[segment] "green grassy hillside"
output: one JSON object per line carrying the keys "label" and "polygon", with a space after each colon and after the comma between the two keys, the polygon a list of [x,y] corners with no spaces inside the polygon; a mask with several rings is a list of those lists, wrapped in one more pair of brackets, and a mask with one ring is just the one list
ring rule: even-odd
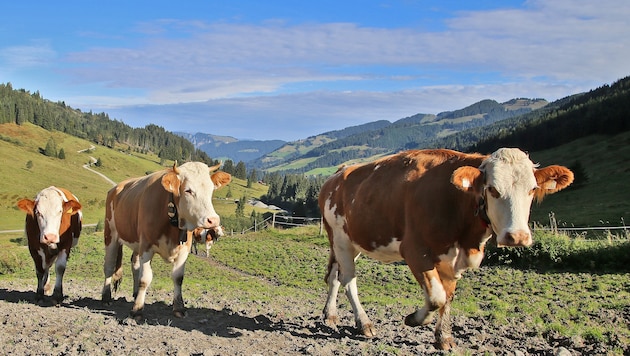
{"label": "green grassy hillside", "polygon": [[549,150],[530,153],[532,160],[543,166],[559,164],[572,168],[578,163],[583,168],[584,174],[576,176],[576,180],[572,186],[565,190],[549,196],[539,205],[534,203],[530,220],[541,222],[545,225],[549,225],[549,212],[553,211],[558,222],[559,226],[622,226],[622,220],[630,224],[630,191],[627,186],[630,181],[630,132],[625,132],[614,136],[592,135]]}
{"label": "green grassy hillside", "polygon": [[[103,219],[106,193],[113,186],[109,181],[82,167],[93,158],[102,160],[102,167],[90,167],[117,182],[131,177],[142,176],[149,172],[165,169],[157,156],[137,153],[126,153],[120,150],[99,146],[93,147],[92,142],[54,131],[48,131],[32,124],[26,123],[22,125],[8,124],[0,124],[0,159],[3,163],[0,167],[0,213],[3,218],[0,222],[0,230],[23,229],[24,215],[16,206],[17,201],[23,198],[32,198],[42,189],[51,185],[62,186],[72,191],[79,199],[83,206],[85,224],[93,224]],[[228,186],[215,192],[215,198],[225,198],[229,191],[236,200],[242,196],[258,197],[266,193],[267,187],[257,184],[250,188],[246,188],[246,182],[235,178]],[[62,159],[48,157],[40,153],[52,136],[58,150],[63,148],[66,158]],[[216,199],[215,208],[220,215],[234,213],[236,207],[233,200]],[[251,214],[252,207],[246,207],[246,214]],[[165,166],[170,166],[173,162],[165,162]]]}

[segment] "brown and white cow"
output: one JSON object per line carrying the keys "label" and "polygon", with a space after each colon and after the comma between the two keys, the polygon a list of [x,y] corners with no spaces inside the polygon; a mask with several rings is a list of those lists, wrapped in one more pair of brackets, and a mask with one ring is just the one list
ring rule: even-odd
{"label": "brown and white cow", "polygon": [[152,280],[151,260],[155,253],[159,254],[165,261],[173,263],[172,278],[174,285],[173,309],[175,316],[180,317],[186,315],[181,290],[184,274],[185,263],[190,250],[191,239],[188,233],[198,227],[210,229],[220,226],[220,219],[213,206],[212,199],[214,190],[226,185],[231,179],[230,174],[223,172],[215,172],[221,164],[209,168],[206,164],[199,162],[189,162],[179,166],[142,177],[125,180],[114,187],[108,192],[106,202],[106,217],[104,235],[106,249],[104,267],[105,281],[102,293],[102,301],[108,305],[112,299],[112,287],[116,291],[122,277],[122,246],[126,245],[133,250],[131,261],[134,281],[133,294],[135,299],[131,315],[137,318],[142,316],[146,292]]}
{"label": "brown and white cow", "polygon": [[444,149],[407,151],[385,157],[373,162],[340,168],[321,188],[319,203],[331,247],[326,279],[328,286],[328,298],[323,312],[327,324],[334,325],[338,322],[336,299],[339,287],[343,285],[353,309],[357,328],[367,337],[375,336],[375,329],[360,303],[357,291],[354,260],[362,253],[386,263],[404,260],[423,290],[425,298],[425,306],[404,318],[407,326],[416,326],[430,324],[438,311],[435,333],[437,347],[444,349],[454,346],[449,319],[450,307],[457,281],[465,269],[478,267],[482,261],[486,242],[494,234],[500,246],[528,246],[532,244],[532,235],[528,225],[530,207],[534,197],[540,199],[546,194],[554,193],[568,186],[573,180],[573,173],[563,166],[551,166],[539,169],[520,149],[502,148],[490,155],[466,154]]}
{"label": "brown and white cow", "polygon": [[49,274],[51,266],[55,263],[56,280],[52,296],[53,302],[57,305],[61,303],[64,297],[63,292],[63,278],[71,248],[77,245],[82,227],[82,218],[81,205],[76,197],[67,189],[51,186],[40,191],[33,200],[29,199],[22,199],[16,204],[20,209],[27,213],[25,221],[25,230],[28,241],[29,250],[34,262],[38,281],[36,296],[36,302],[42,302],[45,294],[50,294]]}
{"label": "brown and white cow", "polygon": [[206,257],[209,257],[209,252],[213,245],[219,238],[224,236],[223,226],[218,226],[211,229],[197,228],[188,234],[192,234],[192,243],[191,252],[197,255],[198,253],[197,244],[204,242],[206,250]]}

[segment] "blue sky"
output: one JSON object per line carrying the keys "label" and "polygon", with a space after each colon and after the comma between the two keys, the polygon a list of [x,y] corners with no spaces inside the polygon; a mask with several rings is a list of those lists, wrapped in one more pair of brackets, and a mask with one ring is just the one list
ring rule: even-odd
{"label": "blue sky", "polygon": [[416,114],[456,110],[486,98],[502,102],[516,97],[543,98],[551,101],[600,86],[630,75],[630,4],[625,0],[440,1],[436,0],[294,1],[111,1],[13,1],[3,3],[0,18],[0,82],[10,82],[14,88],[40,92],[43,97],[86,111],[103,112],[136,128],[155,123],[170,131],[200,132],[246,139],[279,139],[289,141],[376,120],[393,121]]}

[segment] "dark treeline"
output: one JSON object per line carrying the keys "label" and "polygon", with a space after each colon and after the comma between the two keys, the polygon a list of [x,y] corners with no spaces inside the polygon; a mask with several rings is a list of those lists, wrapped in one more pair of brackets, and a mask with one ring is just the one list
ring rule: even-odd
{"label": "dark treeline", "polygon": [[272,204],[290,212],[293,216],[306,217],[319,217],[320,214],[317,201],[320,189],[326,178],[321,176],[313,177],[308,177],[302,174],[294,174],[273,172],[265,175],[264,181],[269,187],[267,194],[261,197],[261,200],[268,204]]}
{"label": "dark treeline", "polygon": [[29,123],[39,126],[47,130],[56,130],[74,136],[88,140],[96,144],[114,148],[117,144],[119,149],[131,150],[144,153],[152,152],[162,159],[185,161],[200,161],[210,164],[214,163],[206,153],[195,148],[192,143],[184,138],[167,131],[162,127],[151,124],[143,128],[133,128],[120,121],[110,119],[106,113],[85,113],[67,106],[63,101],[56,103],[42,98],[39,91],[31,93],[23,89],[15,90],[10,83],[0,85],[0,123],[14,123],[18,125]]}

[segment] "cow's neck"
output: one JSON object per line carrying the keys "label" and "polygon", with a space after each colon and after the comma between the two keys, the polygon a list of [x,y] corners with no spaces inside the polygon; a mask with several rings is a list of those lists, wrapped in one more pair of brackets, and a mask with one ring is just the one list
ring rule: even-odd
{"label": "cow's neck", "polygon": [[175,203],[173,193],[170,193],[169,198],[169,202],[167,206],[167,214],[169,218],[169,221],[171,225],[178,228],[179,232],[179,240],[180,244],[185,244],[187,241],[187,230],[179,228],[179,219],[178,214],[177,207]]}
{"label": "cow's neck", "polygon": [[485,228],[491,227],[491,223],[489,218],[487,214],[486,191],[485,188],[482,194],[478,200],[477,203],[477,207],[475,211],[475,216],[479,216]]}
{"label": "cow's neck", "polygon": [[172,226],[178,227],[179,225],[178,221],[179,219],[178,214],[177,207],[174,200],[174,196],[173,193],[170,193],[169,198],[169,202],[167,206],[167,214],[169,218],[169,221]]}

